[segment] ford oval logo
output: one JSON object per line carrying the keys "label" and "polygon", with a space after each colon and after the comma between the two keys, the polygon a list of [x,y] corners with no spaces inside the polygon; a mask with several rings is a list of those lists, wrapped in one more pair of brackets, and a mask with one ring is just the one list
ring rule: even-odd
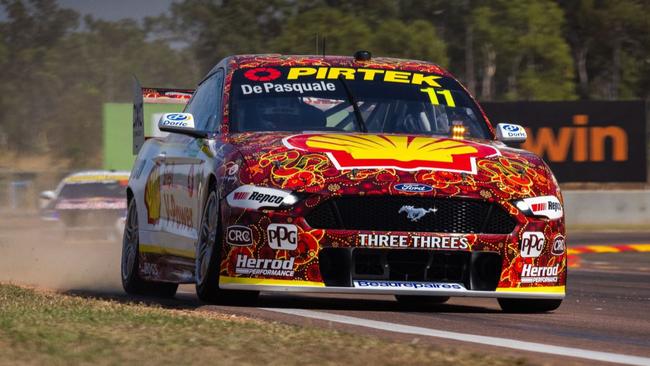
{"label": "ford oval logo", "polygon": [[430,186],[425,184],[415,183],[402,183],[394,186],[395,189],[402,192],[413,193],[428,192],[433,190],[433,187]]}

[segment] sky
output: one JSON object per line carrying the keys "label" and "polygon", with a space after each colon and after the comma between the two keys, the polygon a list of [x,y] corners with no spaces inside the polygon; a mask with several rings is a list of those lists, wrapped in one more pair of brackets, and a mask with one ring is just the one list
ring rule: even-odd
{"label": "sky", "polygon": [[[57,0],[60,7],[73,9],[79,12],[83,15],[89,14],[96,18],[112,21],[127,18],[131,18],[140,20],[148,16],[156,16],[168,10],[169,6],[175,0]],[[6,19],[4,12],[0,9],[0,20]]]}

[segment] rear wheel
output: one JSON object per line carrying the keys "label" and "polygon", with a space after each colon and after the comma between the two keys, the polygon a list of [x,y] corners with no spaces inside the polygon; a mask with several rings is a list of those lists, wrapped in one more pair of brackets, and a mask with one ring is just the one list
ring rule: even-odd
{"label": "rear wheel", "polygon": [[444,296],[428,296],[406,295],[394,295],[397,301],[404,304],[413,305],[431,305],[440,304],[444,303],[448,301],[450,297]]}
{"label": "rear wheel", "polygon": [[250,291],[241,291],[223,290],[219,288],[219,277],[222,247],[221,236],[221,228],[219,222],[219,206],[216,192],[212,189],[204,206],[197,247],[195,270],[197,296],[203,301],[213,303],[219,302],[223,303],[244,302],[252,301],[257,298],[258,292]]}
{"label": "rear wheel", "polygon": [[121,260],[121,277],[123,288],[128,294],[141,295],[150,295],[164,297],[173,297],[177,290],[178,284],[174,283],[144,281],[139,274],[139,238],[137,212],[135,199],[132,199],[129,204],[123,237],[123,244]]}
{"label": "rear wheel", "polygon": [[539,313],[552,311],[558,309],[562,302],[562,299],[522,299],[500,298],[498,300],[500,306],[504,312],[513,313]]}

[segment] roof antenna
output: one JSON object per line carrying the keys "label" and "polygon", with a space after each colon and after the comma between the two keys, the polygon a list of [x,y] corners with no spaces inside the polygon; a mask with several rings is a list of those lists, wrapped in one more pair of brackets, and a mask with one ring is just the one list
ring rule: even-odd
{"label": "roof antenna", "polygon": [[324,35],[322,38],[322,56],[324,57],[326,54],[326,38]]}
{"label": "roof antenna", "polygon": [[319,34],[317,33],[315,33],[315,39],[316,43],[315,41],[316,50],[315,54],[318,55],[319,53]]}

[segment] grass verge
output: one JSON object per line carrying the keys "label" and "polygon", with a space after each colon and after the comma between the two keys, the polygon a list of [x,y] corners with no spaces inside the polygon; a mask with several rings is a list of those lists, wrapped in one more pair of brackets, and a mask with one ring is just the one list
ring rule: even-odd
{"label": "grass verge", "polygon": [[0,364],[32,364],[67,365],[71,364],[118,365],[128,364],[151,365],[171,364],[175,365],[192,364],[228,365],[235,364],[267,365],[328,364],[365,365],[443,364],[454,365],[502,365],[525,364],[525,360],[498,356],[480,355],[465,351],[449,350],[429,345],[387,341],[375,337],[354,335],[333,330],[310,327],[300,327],[214,313],[167,309],[139,304],[131,304],[38,291],[17,286],[0,284]]}

